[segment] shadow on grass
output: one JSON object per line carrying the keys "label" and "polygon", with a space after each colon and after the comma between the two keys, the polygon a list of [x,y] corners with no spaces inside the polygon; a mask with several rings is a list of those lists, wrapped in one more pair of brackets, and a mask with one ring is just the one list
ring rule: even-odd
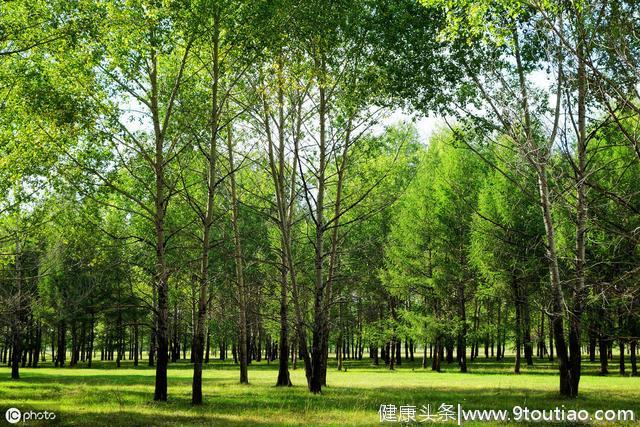
{"label": "shadow on grass", "polygon": [[[174,396],[165,405],[147,401],[137,405],[153,409],[153,415],[141,410],[137,411],[128,406],[107,412],[62,410],[56,412],[62,425],[103,425],[108,426],[133,425],[275,425],[272,420],[285,417],[289,424],[296,424],[311,413],[320,416],[335,417],[356,411],[361,414],[357,423],[376,425],[378,420],[377,412],[381,404],[414,405],[419,408],[424,404],[437,409],[441,403],[460,404],[466,409],[511,409],[517,405],[534,409],[551,409],[562,405],[567,409],[587,409],[592,413],[597,409],[603,409],[602,396],[592,398],[560,399],[556,393],[544,392],[532,393],[524,388],[501,391],[488,390],[480,394],[469,391],[449,391],[440,389],[420,388],[358,390],[353,388],[337,387],[327,389],[322,396],[311,396],[304,390],[290,390],[286,393],[278,392],[255,396],[239,396],[235,393],[228,395],[220,393],[206,395],[206,404],[196,408],[191,407],[187,396]],[[606,401],[605,409],[636,409],[634,402],[627,399],[613,399],[609,397]],[[131,401],[148,398],[148,393],[129,391]],[[317,424],[312,419],[310,425]]]}
{"label": "shadow on grass", "polygon": [[169,379],[170,400],[166,403],[157,403],[150,400],[153,390],[153,377],[142,375],[75,375],[56,376],[52,374],[42,374],[34,370],[17,382],[0,380],[0,401],[11,402],[21,405],[21,409],[47,410],[43,402],[57,396],[66,403],[57,411],[59,424],[69,425],[274,425],[269,420],[283,417],[294,423],[310,417],[335,416],[356,412],[363,414],[362,422],[375,424],[380,404],[413,405],[419,408],[425,404],[437,409],[441,403],[460,404],[466,409],[511,409],[515,406],[525,406],[531,409],[551,409],[563,405],[568,409],[585,409],[592,412],[598,409],[632,409],[638,411],[638,390],[628,395],[620,395],[605,389],[599,393],[584,394],[576,399],[563,399],[555,392],[504,385],[505,377],[500,377],[502,387],[488,376],[486,387],[481,390],[465,390],[455,383],[416,387],[403,384],[364,388],[343,386],[325,388],[322,395],[310,395],[305,387],[279,388],[261,385],[223,387],[230,379],[205,378],[205,404],[201,407],[191,407],[189,392],[190,378]]}
{"label": "shadow on grass", "polygon": [[[468,372],[476,374],[500,375],[512,373],[516,359],[512,356],[497,361],[493,358],[486,358],[482,356],[472,361],[468,359]],[[556,361],[550,362],[546,359],[534,358],[533,365],[528,366],[523,359],[521,366],[521,373],[526,374],[555,376],[558,374]],[[137,367],[133,367],[133,360],[123,360],[119,369],[114,361],[93,361],[91,369],[108,370],[133,369],[143,372],[155,371],[155,367],[148,366],[147,360],[142,360]],[[378,365],[374,365],[371,359],[364,356],[362,360],[344,360],[344,364],[348,369],[381,370],[387,370],[382,359]],[[214,359],[203,365],[203,370],[237,370],[239,365],[228,359],[224,361]],[[264,371],[277,371],[278,367],[277,360],[269,363],[263,360],[259,362],[253,361],[249,366],[249,370]],[[416,371],[425,371],[421,365],[421,358],[416,357],[414,361],[403,359],[402,364],[395,368],[399,371],[411,370]],[[582,360],[582,376],[599,375],[599,363]],[[182,359],[176,362],[169,363],[169,370],[182,370],[191,371],[194,365],[187,359]],[[451,363],[442,362],[442,372],[458,372],[458,366],[455,361]],[[61,369],[89,369],[86,362],[80,362],[75,368],[66,367]],[[329,360],[329,368],[336,368],[336,362],[332,356]],[[51,362],[39,364],[43,368],[55,368]],[[610,369],[610,376],[618,376],[616,369]],[[428,359],[428,366],[426,370],[430,370],[430,359]]]}
{"label": "shadow on grass", "polygon": [[[152,402],[155,369],[142,364],[134,370],[131,361],[124,361],[120,373],[113,362],[95,363],[92,370],[82,368],[40,369],[24,369],[22,380],[9,381],[7,368],[0,369],[0,417],[5,405],[14,405],[22,409],[54,410],[59,417],[56,421],[61,425],[96,425],[100,426],[145,425],[276,425],[275,419],[291,424],[379,425],[377,412],[381,404],[407,405],[439,407],[441,403],[460,404],[466,409],[511,409],[515,406],[525,406],[531,409],[551,409],[564,405],[566,409],[585,409],[592,412],[598,409],[633,409],[639,416],[640,384],[636,379],[629,379],[628,390],[603,386],[600,390],[581,394],[577,399],[563,399],[547,381],[529,388],[521,381],[509,381],[516,376],[511,373],[513,358],[501,362],[479,359],[470,364],[470,373],[483,375],[481,380],[465,383],[465,376],[447,374],[458,372],[456,363],[443,365],[447,373],[435,374],[421,368],[420,361],[404,361],[398,372],[420,375],[420,386],[406,383],[408,376],[396,377],[394,372],[387,371],[384,365],[372,366],[369,359],[345,362],[348,369],[339,380],[343,385],[326,387],[321,395],[311,395],[301,383],[289,388],[278,388],[264,384],[264,375],[260,383],[241,386],[237,384],[237,378],[226,372],[218,375],[215,371],[230,371],[238,369],[232,362],[213,361],[208,365],[204,385],[205,404],[199,408],[190,406],[191,377],[188,372],[180,372],[180,376],[172,376],[171,372],[191,370],[193,365],[185,361],[170,364],[169,379],[169,403]],[[546,361],[524,369],[519,379],[529,375],[557,377],[556,365]],[[371,375],[371,381],[380,381],[365,386],[347,385],[350,374],[356,377]],[[275,384],[277,364],[253,363],[250,370],[272,372]],[[597,365],[585,363],[586,372],[597,373]],[[51,408],[51,400],[59,401],[59,408]],[[336,369],[333,359],[329,369]]]}

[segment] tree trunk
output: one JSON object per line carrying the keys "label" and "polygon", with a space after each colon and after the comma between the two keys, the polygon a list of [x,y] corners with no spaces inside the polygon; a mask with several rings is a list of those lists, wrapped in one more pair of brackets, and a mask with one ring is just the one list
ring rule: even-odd
{"label": "tree trunk", "polygon": [[520,374],[521,358],[522,336],[522,302],[520,292],[520,287],[515,276],[512,274],[511,281],[511,285],[514,297],[515,315],[515,348],[516,352],[515,357],[514,374]]}
{"label": "tree trunk", "polygon": [[343,356],[344,358],[342,346],[343,346],[343,340],[342,331],[340,331],[338,337],[336,341],[336,348],[337,366],[337,370],[342,372],[343,368]]}
{"label": "tree trunk", "polygon": [[[155,401],[167,401],[168,396],[167,391],[167,369],[169,361],[168,324],[168,287],[166,273],[164,270],[164,244],[158,246],[158,258],[160,259],[157,276],[158,280],[158,303],[157,344],[157,355],[155,385],[154,398]],[[164,241],[164,231],[158,233],[162,236],[162,241]],[[160,226],[158,230],[163,230]]]}
{"label": "tree trunk", "polygon": [[66,323],[64,319],[59,321],[58,328],[57,356],[56,361],[56,366],[65,367],[66,351]]}
{"label": "tree trunk", "polygon": [[92,311],[91,317],[89,335],[89,339],[87,355],[87,367],[90,368],[92,367],[93,354],[94,350],[95,332],[95,315]]}
{"label": "tree trunk", "polygon": [[236,189],[236,183],[233,156],[233,151],[231,125],[230,123],[227,128],[227,146],[229,159],[231,192],[232,214],[232,225],[234,237],[234,258],[239,307],[239,338],[238,353],[240,364],[240,384],[248,384],[248,373],[247,368],[248,362],[247,358],[248,354],[247,341],[247,322],[246,315],[247,305],[246,300],[247,296],[244,281],[244,273],[238,214],[238,201]]}
{"label": "tree trunk", "polygon": [[[514,41],[516,62],[519,81],[522,109],[524,114],[525,144],[525,155],[537,174],[539,196],[546,236],[546,252],[552,292],[552,304],[551,323],[554,336],[560,377],[560,393],[566,396],[574,396],[578,392],[574,388],[575,380],[572,376],[573,372],[565,339],[564,324],[564,313],[565,301],[563,291],[561,287],[559,266],[556,247],[555,227],[553,221],[551,199],[546,167],[555,135],[555,129],[547,144],[546,151],[541,152],[534,139],[529,107],[527,89],[523,66],[521,60],[518,33],[514,31]],[[570,346],[573,341],[574,345],[577,337],[579,343],[579,336],[574,333],[572,338],[570,333]],[[559,77],[558,82],[558,94],[560,94],[561,88]],[[572,323],[571,331],[577,331]]]}
{"label": "tree trunk", "polygon": [[591,362],[595,362],[596,356],[596,352],[597,340],[595,334],[594,334],[590,332],[589,337],[589,361]]}
{"label": "tree trunk", "polygon": [[139,362],[138,358],[139,350],[139,328],[137,320],[136,321],[134,325],[133,341],[133,349],[134,367],[138,367],[138,362]]}
{"label": "tree trunk", "polygon": [[[515,313],[516,317],[515,326],[515,348],[516,352],[515,357],[514,374],[520,374],[521,358],[521,349],[522,343],[521,339],[522,331],[522,323],[521,314],[522,310],[521,303],[518,293],[518,285],[517,283],[513,283],[514,292],[516,301],[515,302]],[[511,280],[515,282],[515,278]]]}
{"label": "tree trunk", "polygon": [[21,333],[23,313],[22,280],[21,247],[19,235],[19,214],[18,216],[16,235],[16,250],[15,259],[16,281],[17,292],[16,293],[16,306],[13,315],[13,320],[11,324],[12,343],[11,372],[11,379],[20,379],[19,371],[22,349],[22,340]]}
{"label": "tree trunk", "polygon": [[389,367],[388,365],[389,370],[394,370],[395,366],[395,357],[396,353],[395,348],[396,347],[395,342],[395,338],[392,338],[392,339],[389,344],[389,357],[388,355],[389,361]]}
{"label": "tree trunk", "polygon": [[458,290],[458,306],[460,318],[462,326],[458,336],[458,341],[457,345],[458,349],[458,359],[460,370],[460,372],[467,372],[466,351],[466,346],[467,344],[466,339],[467,333],[466,316],[465,295],[464,290],[465,286],[464,283],[460,283]]}
{"label": "tree trunk", "polygon": [[[502,359],[501,350],[501,323],[502,305],[501,301],[498,301],[497,311],[496,334],[496,361],[500,361]],[[492,344],[492,352],[493,350],[493,342]]]}
{"label": "tree trunk", "polygon": [[632,372],[631,371],[631,376],[635,377],[638,376],[637,363],[637,355],[636,357],[637,349],[637,341],[635,338],[631,340],[630,345],[630,360]]}
{"label": "tree trunk", "polygon": [[161,120],[161,109],[159,105],[158,60],[158,55],[155,47],[151,49],[149,61],[150,65],[149,70],[150,92],[149,106],[153,125],[154,145],[153,162],[155,185],[153,197],[154,203],[153,209],[149,211],[154,226],[156,254],[155,261],[155,287],[157,291],[157,326],[156,330],[157,348],[157,355],[154,396],[154,401],[167,401],[167,376],[169,341],[169,293],[168,284],[169,272],[166,261],[166,251],[165,218],[171,194],[168,195],[165,175],[167,164],[165,156],[165,136],[177,90],[181,81],[189,49],[187,46],[166,107],[162,113],[163,118]]}
{"label": "tree trunk", "polygon": [[37,369],[39,361],[40,354],[42,350],[42,327],[40,321],[38,321],[36,325],[36,333],[34,350],[33,361],[33,367]]}
{"label": "tree trunk", "polygon": [[443,350],[443,339],[441,336],[437,336],[435,342],[433,355],[432,362],[432,371],[440,372],[441,368],[441,362]]}
{"label": "tree trunk", "polygon": [[[205,357],[204,361],[207,365],[210,361],[210,349],[211,351],[210,344],[210,340],[211,338],[209,329],[207,326],[206,341],[206,346]],[[214,358],[215,356],[215,349],[214,351]]]}
{"label": "tree trunk", "polygon": [[[270,172],[274,183],[276,198],[276,204],[278,212],[277,223],[281,236],[285,262],[285,266],[288,272],[295,312],[297,344],[298,351],[295,351],[296,345],[291,345],[293,369],[297,368],[297,355],[300,354],[304,362],[308,388],[311,383],[311,360],[307,348],[307,337],[299,292],[296,271],[292,251],[292,233],[296,203],[294,201],[297,193],[296,172],[298,168],[299,156],[299,150],[298,146],[301,133],[302,119],[302,99],[295,100],[292,115],[294,123],[292,139],[294,144],[292,152],[293,158],[290,168],[290,177],[285,177],[286,164],[285,159],[285,126],[283,109],[284,101],[284,82],[282,73],[278,73],[278,86],[277,90],[279,110],[277,160],[274,153],[276,149],[270,126],[270,114],[266,99],[263,99],[265,132],[267,137]],[[282,70],[283,58],[279,54],[278,59],[279,65],[278,70]]]}
{"label": "tree trunk", "polygon": [[[192,385],[192,405],[202,405],[202,369],[205,335],[205,330],[209,331],[206,324],[208,313],[209,283],[210,279],[209,270],[210,244],[210,234],[213,221],[217,169],[216,165],[217,155],[217,144],[220,108],[218,100],[219,68],[219,28],[220,12],[216,6],[213,16],[214,20],[213,41],[213,55],[212,59],[213,71],[211,91],[211,123],[207,169],[207,198],[206,213],[202,219],[202,242],[200,267],[198,308],[193,337],[193,351],[192,355],[194,366]],[[209,362],[209,337],[207,332],[206,344],[207,348],[206,362]]]}
{"label": "tree trunk", "polygon": [[619,341],[620,354],[619,355],[619,372],[621,376],[625,376],[626,375],[625,364],[625,346],[624,339],[620,338]]}
{"label": "tree trunk", "polygon": [[581,324],[584,307],[585,291],[586,239],[587,229],[587,190],[586,186],[587,174],[587,133],[586,126],[587,114],[586,110],[587,82],[585,55],[586,44],[583,21],[582,12],[576,8],[576,15],[578,42],[576,47],[577,57],[577,84],[578,88],[577,105],[577,164],[575,181],[577,194],[576,215],[576,238],[575,283],[573,287],[573,307],[570,319],[569,344],[570,355],[569,370],[570,368],[569,389],[562,393],[571,396],[577,396],[578,392],[581,373]]}
{"label": "tree trunk", "polygon": [[[152,314],[152,322],[150,330],[149,348],[148,361],[148,365],[151,367],[155,366],[155,355],[157,347],[157,333],[156,335],[157,327],[157,313],[154,311]],[[157,288],[155,282],[152,286],[152,302],[154,307],[157,307]]]}
{"label": "tree trunk", "polygon": [[289,345],[288,340],[288,326],[287,303],[287,272],[284,243],[282,239],[281,250],[282,254],[281,261],[282,265],[280,267],[281,271],[280,284],[280,311],[279,358],[279,363],[278,376],[276,386],[292,386],[289,373],[288,362]]}
{"label": "tree trunk", "polygon": [[[118,311],[117,326],[116,330],[117,336],[116,340],[117,346],[116,367],[119,368],[121,367],[121,362],[123,355],[124,339],[124,335],[122,313],[120,309]],[[72,348],[75,344],[75,329],[74,327],[72,335],[74,344],[72,344]],[[72,362],[74,358],[72,355]]]}
{"label": "tree trunk", "polygon": [[20,377],[19,371],[21,358],[21,337],[17,320],[15,320],[12,329],[12,343],[11,372],[11,379],[19,379]]}
{"label": "tree trunk", "polygon": [[521,296],[523,315],[522,314],[523,330],[523,335],[524,353],[526,362],[528,366],[533,366],[533,349],[531,337],[531,329],[530,308],[527,288],[524,283],[521,287]]}

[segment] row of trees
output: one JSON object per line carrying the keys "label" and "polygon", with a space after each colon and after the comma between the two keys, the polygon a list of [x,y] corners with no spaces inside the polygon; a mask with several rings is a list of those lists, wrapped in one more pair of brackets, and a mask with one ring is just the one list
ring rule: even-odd
{"label": "row of trees", "polygon": [[[289,362],[304,366],[309,391],[319,393],[325,384],[329,353],[336,352],[339,370],[345,357],[361,358],[365,347],[376,365],[380,356],[392,369],[402,361],[420,347],[435,371],[456,352],[461,371],[467,371],[467,352],[477,358],[481,347],[499,359],[513,346],[519,373],[522,350],[527,363],[533,363],[533,350],[558,360],[561,393],[573,396],[578,392],[583,346],[594,359],[598,346],[603,374],[616,341],[623,368],[626,344],[636,374],[640,149],[636,138],[637,18],[629,2],[391,1],[137,1],[129,2],[18,1],[3,5],[0,21],[0,92],[2,293],[2,354],[18,379],[20,366],[36,366],[49,350],[56,366],[88,364],[99,350],[103,360],[146,357],[156,369],[154,400],[167,400],[168,361],[189,357],[194,366],[192,403],[202,404],[202,370],[213,349],[224,359],[229,348],[240,366],[240,383],[248,383],[250,360],[279,360],[277,385],[290,386]],[[446,126],[423,147],[411,125],[380,126],[381,120],[398,105],[442,113]]]}

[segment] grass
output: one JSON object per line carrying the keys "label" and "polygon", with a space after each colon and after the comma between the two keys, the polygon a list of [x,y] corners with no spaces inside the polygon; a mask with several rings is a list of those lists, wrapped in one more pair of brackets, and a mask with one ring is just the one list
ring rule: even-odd
{"label": "grass", "polygon": [[[369,359],[358,361],[347,361],[348,372],[338,372],[332,364],[328,373],[328,385],[321,395],[312,395],[306,391],[303,369],[291,370],[293,388],[276,388],[277,364],[252,363],[249,372],[250,385],[238,385],[238,369],[233,363],[216,361],[206,366],[204,373],[205,404],[199,408],[190,406],[192,366],[185,362],[171,364],[169,371],[169,403],[157,403],[152,400],[155,370],[146,366],[134,367],[125,361],[122,368],[116,370],[114,362],[94,363],[94,369],[78,368],[55,369],[46,364],[36,369],[21,369],[21,380],[11,381],[9,368],[0,367],[0,421],[7,407],[15,407],[23,411],[55,411],[57,425],[127,426],[168,425],[337,425],[380,425],[378,411],[381,404],[409,405],[438,407],[441,403],[460,404],[466,409],[510,409],[517,405],[535,409],[551,409],[563,405],[568,409],[586,409],[592,414],[598,409],[631,409],[640,417],[640,379],[613,375],[606,377],[597,376],[597,366],[587,362],[581,382],[581,393],[577,399],[562,399],[557,392],[558,379],[554,365],[536,359],[534,367],[523,367],[521,375],[511,374],[512,360],[499,363],[481,358],[470,364],[470,374],[457,373],[454,365],[445,365],[445,372],[437,373],[421,369],[419,362],[405,363],[395,371],[372,366]],[[464,425],[491,425],[487,422],[476,424],[468,422]]]}

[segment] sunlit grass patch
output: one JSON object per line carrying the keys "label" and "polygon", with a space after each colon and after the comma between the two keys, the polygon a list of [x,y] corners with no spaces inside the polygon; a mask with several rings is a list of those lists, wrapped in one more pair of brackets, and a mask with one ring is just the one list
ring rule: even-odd
{"label": "sunlit grass patch", "polygon": [[[441,403],[460,404],[467,409],[510,409],[517,405],[538,409],[551,409],[561,405],[568,409],[632,409],[640,415],[640,379],[631,377],[584,375],[581,382],[581,395],[576,399],[562,399],[557,392],[558,379],[554,366],[546,362],[537,361],[533,368],[524,368],[521,375],[511,374],[509,361],[499,364],[481,359],[470,365],[470,373],[458,373],[454,364],[444,366],[447,372],[437,373],[422,369],[417,362],[404,364],[393,372],[381,366],[373,367],[368,359],[361,361],[348,361],[348,372],[339,372],[331,365],[328,374],[328,384],[321,395],[312,395],[306,389],[304,372],[300,369],[290,371],[294,387],[276,388],[277,364],[253,363],[250,367],[250,385],[238,384],[238,372],[232,363],[215,361],[206,367],[203,381],[205,404],[201,407],[192,407],[190,403],[192,365],[182,362],[169,366],[169,403],[159,403],[152,400],[155,369],[142,365],[135,369],[127,361],[121,369],[111,369],[108,363],[99,369],[42,367],[35,369],[22,369],[20,381],[10,381],[8,368],[0,368],[0,410],[15,406],[22,410],[46,410],[56,412],[59,425],[98,425],[102,426],[141,425],[379,425],[378,410],[381,404],[409,405],[437,407]],[[591,373],[593,367],[587,363],[586,371]]]}

